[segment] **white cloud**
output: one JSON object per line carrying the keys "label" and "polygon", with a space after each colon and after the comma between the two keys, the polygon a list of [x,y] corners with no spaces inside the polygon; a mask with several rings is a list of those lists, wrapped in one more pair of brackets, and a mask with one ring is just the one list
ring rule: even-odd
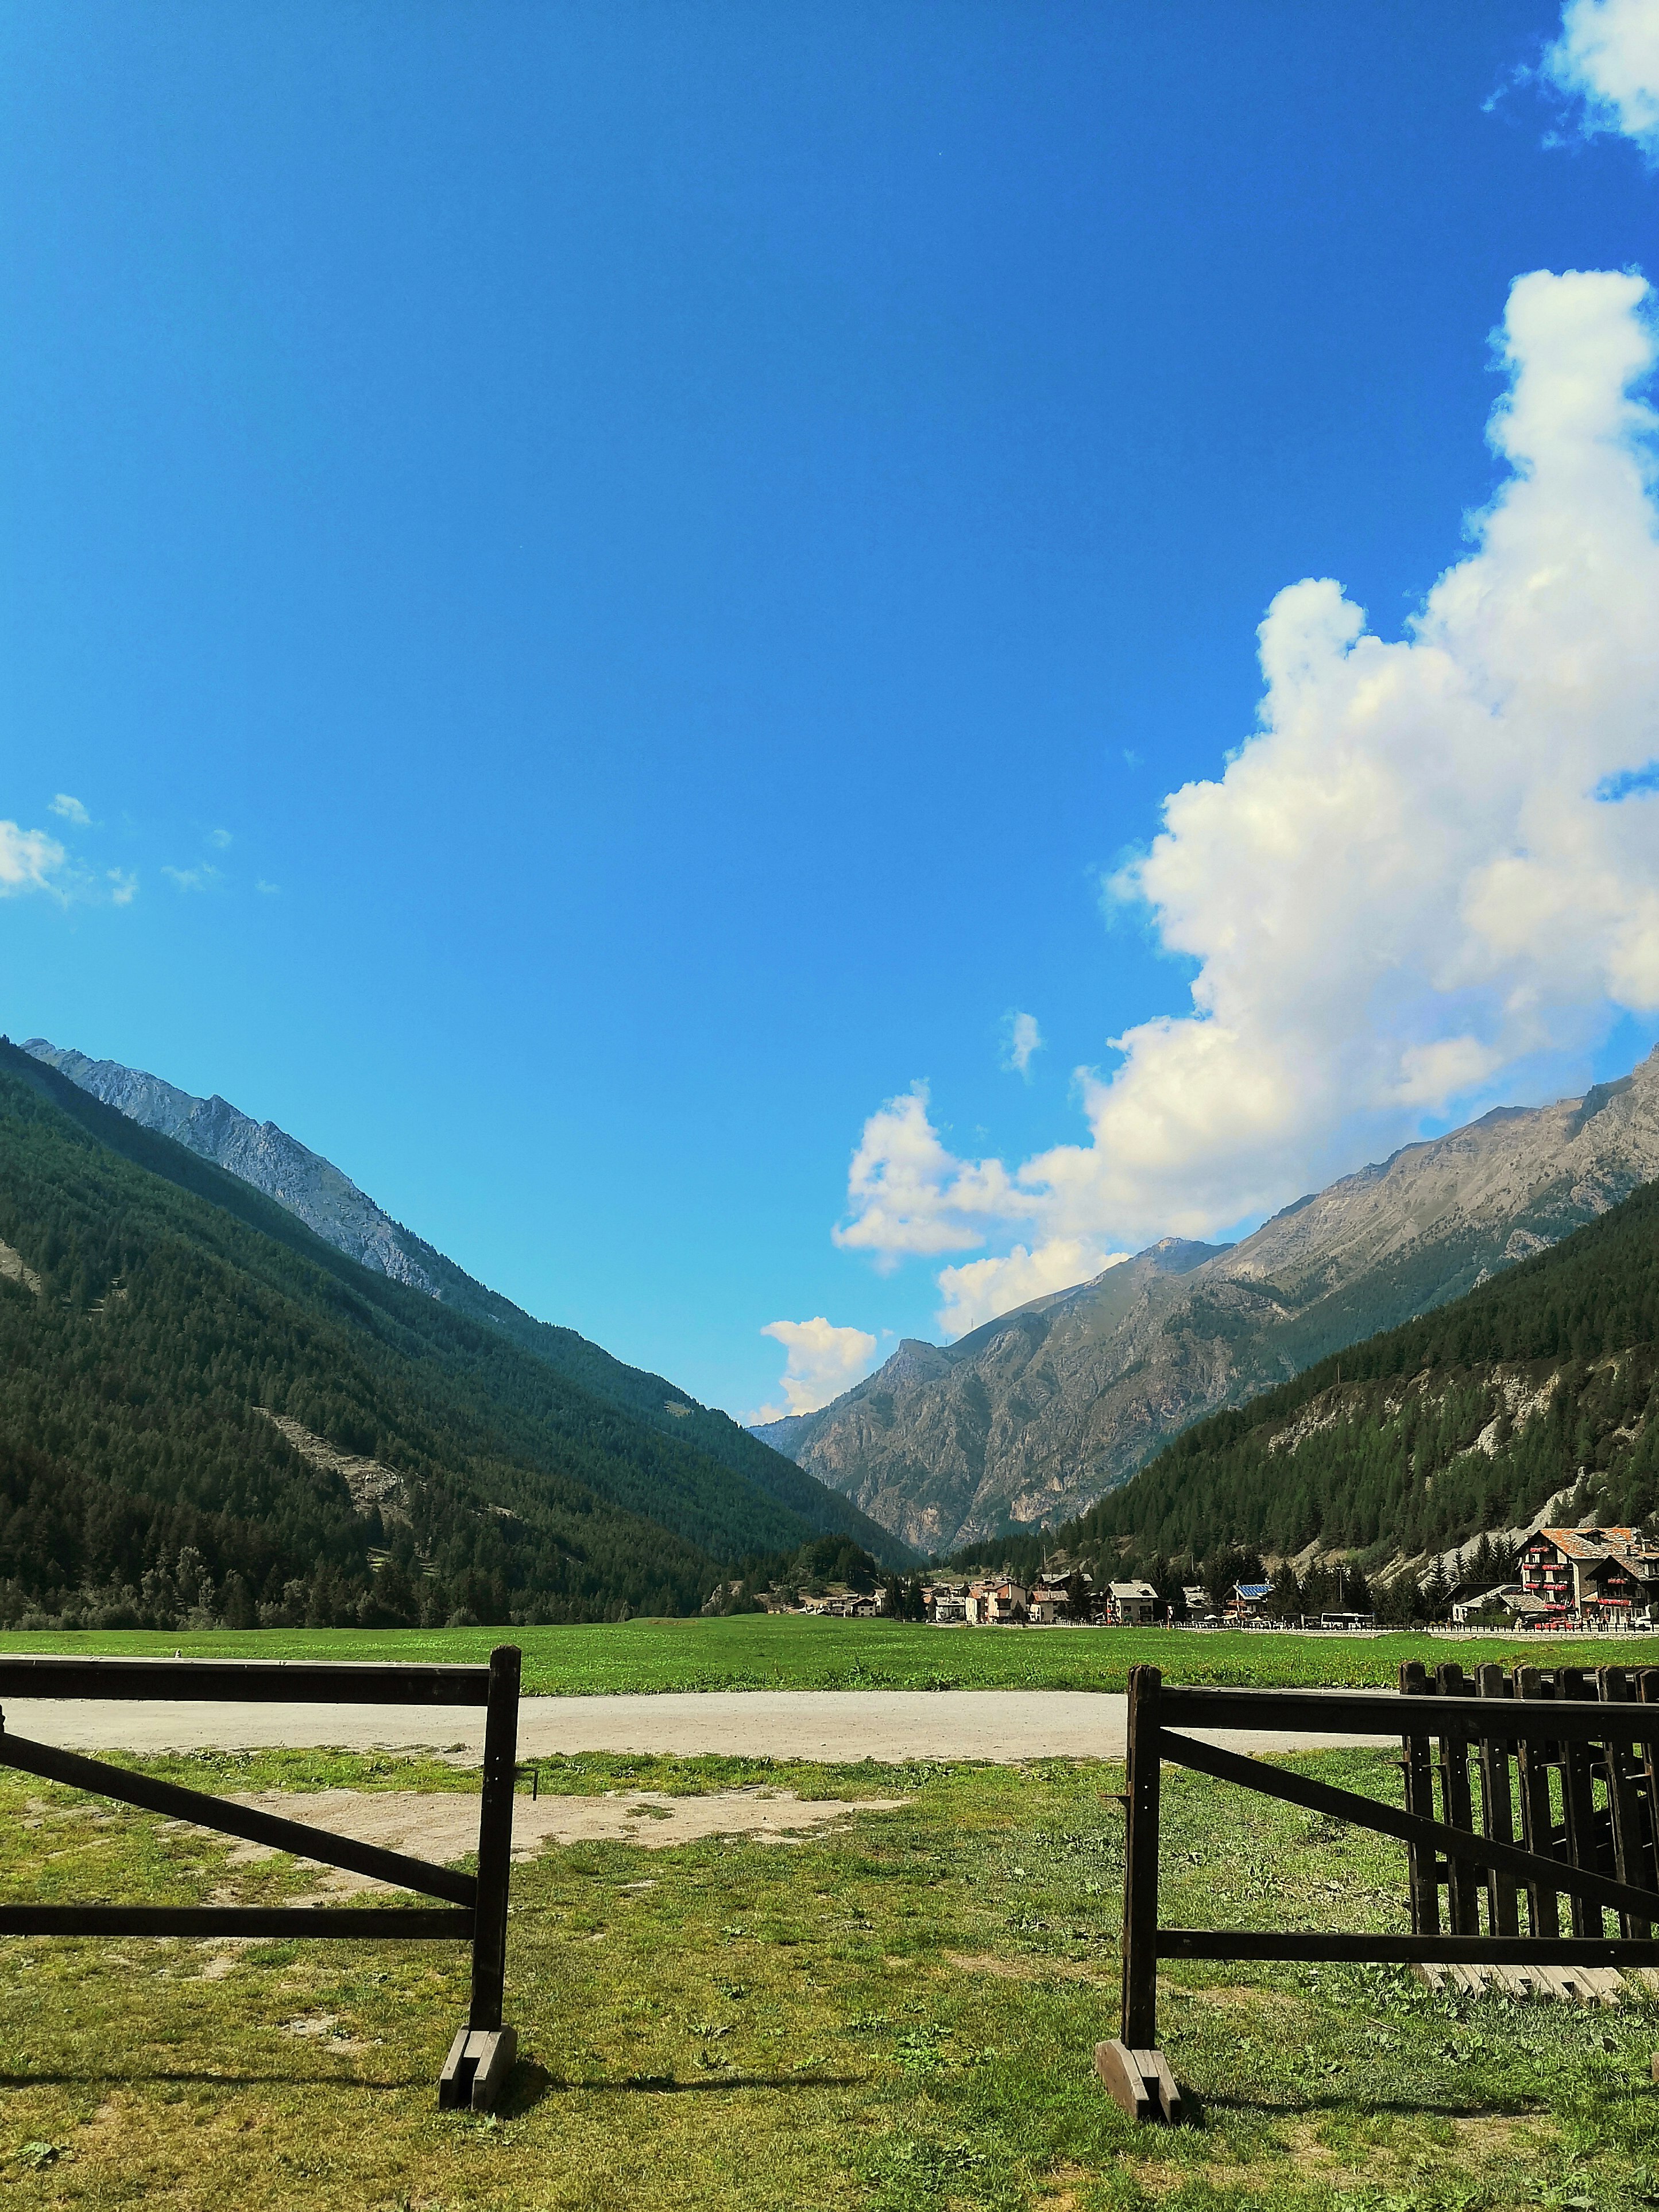
{"label": "white cloud", "polygon": [[222,828],[215,828],[208,833],[207,842],[217,850],[228,849],[234,841],[232,833]]}
{"label": "white cloud", "polygon": [[1034,1252],[1018,1243],[1008,1255],[947,1267],[936,1278],[945,1302],[936,1318],[941,1332],[954,1339],[1033,1299],[1083,1283],[1132,1256],[1125,1252],[1109,1252],[1091,1240],[1058,1237],[1039,1245]]}
{"label": "white cloud", "polygon": [[90,827],[91,818],[86,807],[79,799],[70,794],[60,793],[51,801],[49,811],[77,826]]}
{"label": "white cloud", "polygon": [[918,1080],[908,1093],[891,1099],[868,1119],[849,1170],[848,1192],[851,1222],[833,1231],[834,1242],[847,1249],[869,1250],[884,1270],[896,1264],[899,1255],[972,1249],[984,1241],[981,1223],[1025,1211],[1000,1162],[964,1163],[948,1152],[927,1116],[927,1085]]}
{"label": "white cloud", "polygon": [[134,872],[119,868],[111,868],[106,873],[112,886],[111,898],[113,905],[123,906],[131,903],[138,890],[138,878]]}
{"label": "white cloud", "polygon": [[[1376,637],[1335,581],[1310,578],[1279,592],[1259,631],[1265,690],[1257,727],[1217,780],[1187,784],[1164,802],[1162,833],[1109,886],[1115,901],[1139,903],[1163,948],[1194,963],[1190,1011],[1140,1023],[1111,1042],[1121,1062],[1109,1074],[1079,1070],[1089,1141],[1058,1146],[1010,1172],[1000,1160],[959,1161],[933,1127],[921,1085],[871,1116],[854,1160],[840,1243],[893,1264],[902,1254],[962,1252],[1019,1234],[1029,1267],[1048,1270],[1054,1243],[1140,1243],[1163,1232],[1202,1237],[1330,1178],[1553,1048],[1580,1049],[1623,1011],[1659,1009],[1659,578],[1652,414],[1629,395],[1655,362],[1648,287],[1629,273],[1534,273],[1516,281],[1498,344],[1511,382],[1489,432],[1511,472],[1488,510],[1469,524],[1473,550],[1440,579],[1399,642]],[[946,1308],[981,1312],[994,1279],[951,1268]]]}
{"label": "white cloud", "polygon": [[47,834],[40,830],[24,830],[15,822],[0,819],[0,896],[16,895],[33,890],[55,889],[51,878],[65,866],[67,856],[64,848]]}
{"label": "white cloud", "polygon": [[1029,1077],[1030,1061],[1044,1043],[1036,1018],[1028,1012],[1014,1012],[1004,1017],[1004,1048],[1002,1065],[1005,1069]]}
{"label": "white cloud", "polygon": [[1563,11],[1560,37],[1544,57],[1543,75],[1559,90],[1583,105],[1580,125],[1586,134],[1616,133],[1632,138],[1653,163],[1659,164],[1659,0],[1569,0]]}
{"label": "white cloud", "polygon": [[761,1333],[784,1345],[787,1355],[781,1386],[787,1404],[759,1407],[740,1417],[746,1425],[757,1425],[792,1414],[802,1414],[818,1409],[862,1378],[872,1364],[878,1346],[875,1335],[854,1328],[835,1326],[821,1316],[802,1322],[777,1321],[765,1326]]}
{"label": "white cloud", "polygon": [[164,864],[160,872],[181,891],[188,892],[207,889],[219,879],[221,872],[210,864],[204,862],[185,870]]}

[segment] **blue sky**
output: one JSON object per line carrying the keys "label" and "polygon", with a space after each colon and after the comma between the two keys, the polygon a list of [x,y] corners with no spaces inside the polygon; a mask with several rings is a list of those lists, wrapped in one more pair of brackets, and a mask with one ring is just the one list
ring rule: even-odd
{"label": "blue sky", "polygon": [[[1419,1129],[1623,1068],[1654,1039],[1659,994],[1643,964],[1644,705],[1620,691],[1580,763],[1625,843],[1630,894],[1567,986],[1509,931],[1505,965],[1424,976],[1411,945],[1364,985],[1389,1063],[1266,1042],[1319,1110],[1262,1105],[1266,1136],[1191,1139],[1141,1173],[1091,1088],[1119,1065],[1108,1040],[1191,1011],[1222,923],[1178,921],[1180,862],[1235,849],[1229,822],[1192,821],[1163,876],[1133,878],[1181,786],[1221,778],[1263,700],[1256,629],[1285,586],[1334,577],[1386,644],[1471,542],[1464,519],[1542,462],[1492,451],[1485,428],[1507,376],[1490,343],[1524,273],[1650,270],[1659,187],[1628,131],[1586,137],[1563,98],[1523,81],[1561,27],[1559,5],[1021,5],[125,6],[17,9],[0,21],[0,809],[40,860],[0,904],[5,1030],[131,1062],[281,1122],[491,1285],[733,1410],[779,1403],[777,1322],[935,1335],[941,1270],[1009,1253],[1108,1255],[1166,1226],[1215,1234]],[[1648,310],[1632,292],[1534,297],[1507,374],[1583,338],[1607,362]],[[1087,1202],[1042,1219],[965,1190],[962,1163],[1019,1164],[1091,1144]],[[935,1147],[893,1227],[896,1131]],[[1512,826],[1444,869],[1488,870]],[[1281,626],[1338,623],[1310,600]]]}

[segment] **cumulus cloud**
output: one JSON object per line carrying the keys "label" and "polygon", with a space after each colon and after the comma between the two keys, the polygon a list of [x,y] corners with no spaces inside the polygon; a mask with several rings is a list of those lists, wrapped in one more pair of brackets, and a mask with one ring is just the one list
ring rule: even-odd
{"label": "cumulus cloud", "polygon": [[205,890],[219,880],[221,872],[210,864],[204,862],[191,867],[183,869],[163,864],[161,872],[181,892],[189,892]]}
{"label": "cumulus cloud", "polygon": [[1642,149],[1650,164],[1659,166],[1659,0],[1569,0],[1563,11],[1560,35],[1544,57],[1543,76],[1579,106],[1580,125],[1586,135],[1609,133],[1628,136]]}
{"label": "cumulus cloud", "polygon": [[60,793],[51,801],[49,811],[77,826],[85,827],[90,826],[91,818],[88,810],[80,799],[70,794]]}
{"label": "cumulus cloud", "polygon": [[[1468,525],[1472,550],[1441,577],[1397,642],[1378,637],[1335,580],[1308,578],[1277,595],[1258,634],[1265,688],[1257,727],[1218,776],[1170,793],[1151,848],[1114,876],[1111,898],[1139,908],[1161,946],[1194,963],[1189,1009],[1137,1024],[1110,1042],[1120,1060],[1111,1072],[1079,1071],[1088,1141],[1058,1146],[1010,1171],[1000,1160],[958,1160],[934,1129],[921,1085],[872,1115],[854,1160],[840,1243],[878,1257],[965,1251],[1019,1235],[1030,1268],[1055,1244],[1139,1243],[1164,1232],[1204,1237],[1355,1165],[1553,1048],[1581,1049],[1620,1012],[1659,1010],[1659,521],[1653,498],[1655,416],[1633,394],[1656,359],[1648,286],[1630,273],[1535,272],[1515,282],[1497,345],[1510,381],[1488,431],[1510,473],[1490,507]],[[1003,1278],[949,1268],[975,1314]]]}
{"label": "cumulus cloud", "polygon": [[55,888],[52,878],[67,864],[65,849],[44,831],[21,829],[15,822],[0,819],[0,897]]}
{"label": "cumulus cloud", "polygon": [[1028,1077],[1030,1060],[1044,1043],[1036,1017],[1027,1012],[1013,1012],[1004,1017],[1004,1045],[1002,1065],[1005,1069]]}
{"label": "cumulus cloud", "polygon": [[856,1328],[835,1326],[822,1316],[805,1322],[775,1321],[760,1332],[783,1345],[787,1355],[781,1385],[786,1404],[762,1407],[741,1417],[748,1425],[757,1425],[793,1414],[800,1415],[817,1410],[848,1389],[868,1371],[877,1350],[877,1337]]}
{"label": "cumulus cloud", "polygon": [[944,1267],[936,1279],[945,1303],[935,1318],[943,1334],[959,1337],[994,1318],[1032,1300],[1086,1281],[1130,1258],[1129,1253],[1105,1251],[1098,1243],[1085,1238],[1060,1237],[1039,1244],[1035,1251],[1017,1243],[1009,1254]]}
{"label": "cumulus cloud", "polygon": [[110,896],[112,903],[118,906],[129,905],[137,895],[138,879],[134,872],[119,868],[112,868],[107,872],[107,878],[112,886]]}
{"label": "cumulus cloud", "polygon": [[1027,1210],[1000,1162],[966,1163],[950,1154],[928,1118],[928,1086],[919,1080],[908,1092],[889,1101],[867,1121],[849,1170],[848,1202],[853,1218],[833,1231],[834,1242],[846,1249],[870,1251],[884,1272],[906,1254],[929,1255],[974,1248],[984,1241],[982,1223],[1017,1216]]}

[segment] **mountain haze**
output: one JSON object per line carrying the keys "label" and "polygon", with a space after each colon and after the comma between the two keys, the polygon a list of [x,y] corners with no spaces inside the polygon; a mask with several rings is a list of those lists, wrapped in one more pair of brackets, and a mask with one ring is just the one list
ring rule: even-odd
{"label": "mountain haze", "polygon": [[[708,1455],[814,1532],[845,1534],[892,1566],[913,1563],[909,1549],[846,1498],[732,1420],[659,1376],[629,1366],[572,1330],[538,1321],[475,1279],[386,1212],[339,1169],[270,1121],[258,1122],[219,1096],[200,1099],[149,1073],[35,1038],[9,1050],[67,1079],[53,1097],[72,1111],[76,1093],[97,1100],[131,1123],[213,1164],[273,1201],[322,1241],[368,1270],[437,1301],[495,1330],[585,1390],[607,1400],[677,1444]],[[113,1141],[109,1124],[99,1125],[103,1141]]]}
{"label": "mountain haze", "polygon": [[1593,1220],[1659,1173],[1659,1054],[1626,1079],[1542,1108],[1497,1109],[1466,1127],[1403,1150],[1287,1208],[1234,1248],[1163,1242],[1092,1281],[1005,1314],[948,1348],[908,1340],[878,1372],[819,1412],[760,1431],[916,1547],[942,1553],[1013,1526],[1060,1522],[1124,1481],[1194,1420],[1294,1376],[1327,1355],[1446,1303]]}

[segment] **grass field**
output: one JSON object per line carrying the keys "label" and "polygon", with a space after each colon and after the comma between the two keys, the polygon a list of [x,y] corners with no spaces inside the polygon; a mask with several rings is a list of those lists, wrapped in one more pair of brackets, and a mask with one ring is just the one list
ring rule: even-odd
{"label": "grass field", "polygon": [[[507,2004],[526,2049],[499,2117],[439,2116],[432,2085],[465,1996],[459,1947],[11,1941],[0,1949],[0,2186],[17,2206],[176,2206],[183,2212],[474,2212],[860,2208],[860,2212],[1146,2212],[1273,2207],[1273,2212],[1483,2212],[1532,2204],[1624,2212],[1659,2197],[1659,2094],[1647,2077],[1659,2015],[1642,2004],[1607,2014],[1431,1996],[1392,1970],[1171,1968],[1160,1996],[1162,2039],[1193,2100],[1194,2127],[1135,2130],[1104,2097],[1090,2070],[1093,2043],[1115,2026],[1121,1826],[1113,1767],[791,1769],[592,1755],[544,1765],[542,1791],[791,1786],[846,1801],[847,1825],[796,1846],[717,1838],[654,1852],[616,1843],[556,1849],[515,1875]],[[1171,1775],[1165,1790],[1166,1915],[1177,1921],[1401,1926],[1404,1871],[1391,1844],[1194,1777]],[[305,1892],[313,1878],[290,1861],[233,1864],[228,1844],[52,1788],[0,1778],[0,1887],[8,1897],[272,1900]],[[307,1753],[156,1762],[182,1778],[220,1787],[468,1787],[453,1769]],[[1379,1753],[1323,1753],[1302,1763],[1358,1789],[1398,1791]],[[900,1810],[859,1813],[860,1797],[902,1796]]]}
{"label": "grass field", "polygon": [[1659,1638],[1625,1637],[1573,1644],[1556,1636],[1468,1639],[1124,1629],[945,1630],[907,1624],[785,1616],[742,1615],[714,1620],[640,1620],[616,1625],[517,1629],[255,1631],[192,1633],[6,1632],[0,1638],[4,1650],[249,1657],[482,1662],[494,1644],[511,1639],[523,1647],[526,1693],[577,1694],[762,1689],[916,1689],[1048,1688],[1121,1691],[1131,1664],[1155,1662],[1175,1681],[1265,1686],[1393,1686],[1402,1661],[1559,1664],[1659,1663]]}

